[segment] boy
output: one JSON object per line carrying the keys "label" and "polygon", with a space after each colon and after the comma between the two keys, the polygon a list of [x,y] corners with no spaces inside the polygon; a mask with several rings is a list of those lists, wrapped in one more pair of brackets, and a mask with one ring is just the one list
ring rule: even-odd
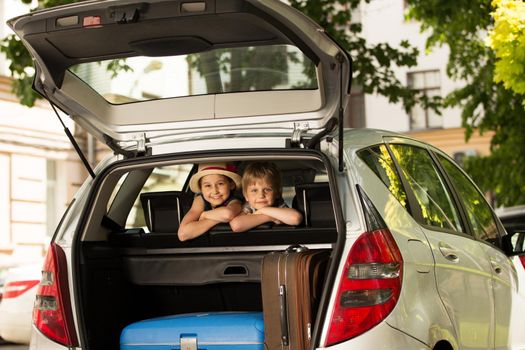
{"label": "boy", "polygon": [[194,174],[190,180],[190,189],[197,194],[194,199],[191,208],[182,220],[178,232],[178,236],[181,241],[192,239],[201,235],[219,223],[225,223],[229,222],[241,212],[241,205],[240,200],[234,197],[233,193],[236,188],[240,188],[241,182],[241,177],[235,173],[233,167],[225,164],[227,163],[209,163],[207,164],[199,164],[197,173]]}
{"label": "boy", "polygon": [[234,232],[243,232],[262,224],[271,221],[277,224],[297,225],[302,222],[302,217],[301,213],[294,209],[287,207],[282,198],[282,190],[280,173],[274,163],[266,162],[257,162],[249,165],[245,170],[242,179],[243,192],[246,202],[243,206],[242,212],[229,223]]}

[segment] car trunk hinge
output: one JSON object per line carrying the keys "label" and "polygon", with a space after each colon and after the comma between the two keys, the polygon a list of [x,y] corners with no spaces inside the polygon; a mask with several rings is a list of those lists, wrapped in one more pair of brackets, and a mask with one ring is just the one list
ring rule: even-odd
{"label": "car trunk hinge", "polygon": [[147,154],[146,153],[146,135],[145,133],[141,133],[139,134],[133,134],[131,138],[131,140],[135,141],[137,145],[137,155]]}
{"label": "car trunk hinge", "polygon": [[91,177],[95,179],[95,174],[88,161],[84,154],[80,148],[74,137],[69,130],[62,120],[55,106],[46,93],[45,89],[41,89],[44,93],[45,97],[48,101],[60,122],[63,128],[65,133],[81,160],[86,169]]}
{"label": "car trunk hinge", "polygon": [[145,133],[139,133],[130,135],[130,141],[136,143],[136,150],[127,150],[123,148],[120,144],[113,139],[113,138],[106,134],[102,135],[107,146],[116,154],[124,156],[126,158],[132,158],[143,155],[147,153],[146,141],[147,141]]}
{"label": "car trunk hinge", "polygon": [[306,122],[295,122],[293,131],[290,142],[290,145],[295,148],[303,148],[304,146],[302,143],[302,137],[304,133],[310,129],[309,124]]}

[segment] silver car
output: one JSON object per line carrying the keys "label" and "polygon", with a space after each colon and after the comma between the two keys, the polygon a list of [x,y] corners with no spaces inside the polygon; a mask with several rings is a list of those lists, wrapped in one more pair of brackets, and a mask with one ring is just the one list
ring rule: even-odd
{"label": "silver car", "polygon": [[[266,254],[296,245],[330,252],[330,262],[325,277],[319,281],[320,299],[313,308],[315,322],[307,326],[311,348],[350,349],[512,349],[511,313],[517,293],[516,270],[503,250],[501,224],[475,185],[446,154],[429,145],[388,131],[343,129],[350,98],[351,58],[315,22],[278,0],[247,0],[141,1],[86,1],[32,13],[8,21],[36,60],[35,89],[116,153],[99,164],[78,192],[51,243],[35,305],[31,349],[117,350],[122,329],[132,322],[161,316],[214,311],[264,311],[261,302],[261,261]],[[258,160],[273,161],[282,173],[284,203],[302,212],[304,219],[299,226],[263,225],[244,233],[233,233],[227,225],[218,225],[197,239],[180,242],[176,230],[194,197],[187,184],[200,163],[211,162],[234,162],[240,174],[248,163]],[[163,349],[179,348],[182,344],[163,344]]]}

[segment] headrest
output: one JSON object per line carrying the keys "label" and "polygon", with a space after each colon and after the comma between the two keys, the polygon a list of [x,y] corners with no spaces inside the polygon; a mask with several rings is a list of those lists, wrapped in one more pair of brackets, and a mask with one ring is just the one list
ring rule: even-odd
{"label": "headrest", "polygon": [[179,191],[167,191],[163,192],[149,192],[140,194],[140,199],[144,212],[146,224],[150,232],[165,233],[177,233],[181,221],[184,215],[189,209],[191,206],[193,198],[193,194]]}

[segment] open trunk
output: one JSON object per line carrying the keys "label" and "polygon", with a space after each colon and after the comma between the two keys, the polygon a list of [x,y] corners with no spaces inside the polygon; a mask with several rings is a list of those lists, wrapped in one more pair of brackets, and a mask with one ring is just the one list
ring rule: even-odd
{"label": "open trunk", "polygon": [[[333,251],[338,238],[334,211],[337,206],[332,200],[333,186],[330,167],[316,151],[273,152],[273,160],[281,170],[283,181],[283,199],[303,214],[303,222],[297,226],[265,224],[243,233],[233,233],[228,225],[219,224],[207,233],[195,239],[182,242],[177,237],[178,224],[191,204],[193,194],[187,190],[187,180],[195,171],[194,164],[203,161],[199,159],[189,162],[158,161],[149,166],[134,167],[127,161],[110,169],[93,192],[99,199],[79,235],[76,283],[80,304],[79,316],[84,342],[83,346],[88,349],[119,349],[119,337],[123,328],[136,321],[163,316],[199,312],[234,311],[263,311],[261,269],[263,258],[274,251],[283,251],[291,245],[301,245],[313,250]],[[169,171],[174,169],[182,186],[165,186]],[[264,154],[257,157],[240,155],[237,166],[241,169],[254,159],[266,159]],[[323,277],[313,287],[320,296],[325,281]],[[151,185],[156,176],[164,185],[155,187]],[[314,321],[318,310],[317,304],[311,311]]]}

